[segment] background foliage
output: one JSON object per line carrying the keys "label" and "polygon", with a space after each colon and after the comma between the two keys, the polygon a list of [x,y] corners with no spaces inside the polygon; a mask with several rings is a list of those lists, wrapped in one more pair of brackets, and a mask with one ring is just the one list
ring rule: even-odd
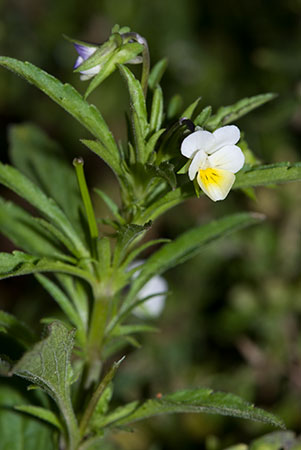
{"label": "background foliage", "polygon": [[[258,189],[256,200],[234,191],[225,202],[214,204],[205,198],[190,200],[166,214],[152,231],[155,237],[173,238],[186,228],[241,209],[263,212],[267,217],[267,222],[212,245],[199,257],[167,273],[171,292],[164,313],[157,324],[162,332],[144,337],[144,351],[132,351],[117,377],[116,400],[125,402],[160,392],[166,393],[186,387],[206,386],[233,392],[280,415],[289,427],[299,432],[301,427],[299,402],[301,386],[300,315],[301,311],[300,250],[301,209],[300,185],[295,183],[275,189]],[[301,4],[296,0],[268,2],[216,2],[189,0],[144,1],[134,0],[41,1],[33,0],[0,2],[0,54],[30,61],[81,89],[79,78],[70,71],[76,56],[72,46],[62,38],[62,33],[85,40],[99,42],[105,39],[114,23],[126,24],[147,38],[153,63],[168,54],[169,68],[162,84],[167,98],[179,91],[186,106],[198,95],[214,107],[232,103],[241,98],[272,90],[280,95],[277,99],[238,122],[255,154],[263,162],[300,161],[300,149],[297,144],[301,131],[300,86],[300,29],[297,22]],[[74,156],[83,155],[92,185],[97,185],[114,197],[115,181],[105,166],[78,142],[83,133],[72,119],[42,94],[13,75],[1,70],[0,85],[0,143],[1,161],[7,162],[7,124],[29,121],[36,123],[61,144],[70,164]],[[246,442],[270,429],[256,424],[220,417],[200,415],[183,415],[150,420],[137,426],[134,434],[116,433],[109,445],[134,450],[195,449],[206,445],[208,449],[222,448],[240,441]],[[59,313],[54,303],[31,277],[1,281],[0,307],[29,322],[39,332],[41,328],[39,321],[42,315],[55,316]],[[119,74],[115,73],[103,86],[92,94],[90,100],[100,107],[116,136],[125,136],[124,110],[128,93]],[[3,239],[1,243],[1,251],[9,251],[13,248]],[[101,216],[102,202],[95,197],[94,201]],[[1,337],[1,345],[6,345],[5,338]],[[21,348],[15,347],[17,357]]]}

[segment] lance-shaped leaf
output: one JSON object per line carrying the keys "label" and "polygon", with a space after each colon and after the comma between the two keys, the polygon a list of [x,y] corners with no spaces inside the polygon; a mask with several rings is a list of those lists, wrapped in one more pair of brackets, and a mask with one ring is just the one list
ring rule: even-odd
{"label": "lance-shaped leaf", "polygon": [[36,184],[49,197],[55,200],[65,213],[82,238],[84,235],[84,231],[80,225],[81,221],[80,213],[82,206],[82,202],[77,183],[75,172],[70,161],[68,162],[64,155],[64,149],[51,139],[41,130],[33,124],[23,124],[10,127],[9,135],[10,149],[10,154],[13,165]]}
{"label": "lance-shaped leaf", "polygon": [[265,165],[253,168],[247,169],[244,171],[239,172],[236,176],[236,180],[233,188],[240,188],[261,186],[285,183],[288,182],[301,180],[301,162],[293,163],[287,162],[278,163],[269,165]]}
{"label": "lance-shaped leaf", "polygon": [[95,140],[81,139],[81,142],[102,159],[112,169],[114,173],[118,176],[122,174],[121,166],[119,161],[119,157],[117,153],[111,151],[99,141]]}
{"label": "lance-shaped leaf", "polygon": [[168,61],[167,58],[163,58],[154,65],[150,73],[148,83],[150,89],[154,90],[159,84],[163,75],[166,70],[168,65]]}
{"label": "lance-shaped leaf", "polygon": [[157,132],[160,130],[163,118],[163,95],[161,87],[158,84],[154,90],[152,103],[150,119],[150,131],[153,132]]}
{"label": "lance-shaped leaf", "polygon": [[36,340],[35,336],[29,328],[21,321],[14,316],[4,311],[0,311],[0,331],[4,332],[14,339],[26,348],[30,347]]}
{"label": "lance-shaped leaf", "polygon": [[140,82],[135,78],[133,74],[126,66],[120,65],[120,71],[126,82],[128,87],[130,97],[132,113],[132,120],[134,129],[134,133],[136,142],[137,150],[139,152],[138,157],[141,162],[145,162],[146,157],[144,147],[144,141],[149,131],[149,126],[147,118],[147,113],[145,100],[142,88]]}
{"label": "lance-shaped leaf", "polygon": [[217,414],[247,419],[267,423],[280,428],[285,428],[283,421],[270,413],[258,408],[235,395],[219,392],[214,392],[210,389],[202,388],[201,389],[185,390],[169,395],[165,395],[160,398],[147,400],[145,403],[134,402],[117,409],[98,422],[98,427],[103,427],[108,426],[113,427],[128,426],[135,422],[157,415],[175,413],[202,413]]}
{"label": "lance-shaped leaf", "polygon": [[48,336],[44,339],[36,344],[33,349],[24,354],[20,361],[14,367],[12,373],[28,380],[35,385],[37,385],[55,400],[65,420],[69,436],[69,440],[73,443],[77,441],[78,435],[77,425],[71,402],[70,393],[70,387],[72,372],[70,361],[74,338],[74,331],[69,331],[61,322],[54,322],[48,328]]}
{"label": "lance-shaped leaf", "polygon": [[46,217],[50,220],[60,229],[61,229],[72,244],[74,248],[74,252],[83,257],[88,257],[89,255],[88,251],[74,229],[71,223],[64,213],[54,200],[46,196],[33,182],[23,175],[16,169],[11,166],[0,163],[0,182],[33,205]]}
{"label": "lance-shaped leaf", "polygon": [[198,98],[182,112],[181,116],[182,118],[193,119],[194,116],[198,113],[200,105],[201,99],[201,97]]}
{"label": "lance-shaped leaf", "polygon": [[58,418],[53,412],[45,408],[33,405],[21,405],[15,407],[16,410],[29,414],[42,420],[47,422],[56,427],[60,430],[62,431],[63,427]]}
{"label": "lance-shaped leaf", "polygon": [[13,203],[0,198],[0,231],[18,247],[27,252],[40,256],[50,256],[62,260],[71,258],[69,256],[64,254],[61,245],[54,235],[44,228],[38,221],[22,208]]}
{"label": "lance-shaped leaf", "polygon": [[18,251],[15,251],[11,253],[0,253],[0,279],[3,279],[15,276],[46,272],[53,272],[64,273],[76,276],[82,278],[92,284],[96,281],[90,273],[78,267],[45,257],[41,258]]}
{"label": "lance-shaped leaf", "polygon": [[133,281],[129,292],[125,300],[121,309],[122,314],[129,307],[137,294],[147,281],[155,275],[160,274],[173,267],[193,257],[201,250],[203,246],[216,239],[243,228],[250,225],[255,224],[262,220],[262,217],[257,214],[240,213],[217,220],[205,225],[202,225],[189,230],[184,233],[172,242],[166,244],[153,254],[143,265],[138,275]]}
{"label": "lance-shaped leaf", "polygon": [[[23,405],[28,403],[28,392],[24,395],[11,385],[2,382],[0,389],[0,445],[1,449],[18,450],[22,449],[39,450],[55,450],[57,447],[56,443],[57,437],[52,427],[34,418],[15,410],[18,405]],[[35,400],[33,397],[31,401]]]}
{"label": "lance-shaped leaf", "polygon": [[0,65],[16,73],[24,78],[30,83],[37,87],[68,112],[76,119],[97,138],[101,140],[104,145],[113,152],[118,154],[118,150],[114,139],[108,127],[98,109],[84,100],[82,96],[70,84],[64,84],[54,77],[41,69],[28,62],[24,62],[11,58],[2,56],[0,59]]}
{"label": "lance-shaped leaf", "polygon": [[269,433],[254,440],[249,446],[249,450],[277,450],[281,449],[300,450],[301,446],[301,439],[296,437],[296,434],[292,431],[277,431]]}
{"label": "lance-shaped leaf", "polygon": [[248,113],[254,109],[274,99],[277,95],[273,93],[267,93],[243,99],[232,105],[219,108],[216,114],[212,116],[206,123],[206,127],[210,130],[214,130],[219,127],[226,125],[234,121]]}

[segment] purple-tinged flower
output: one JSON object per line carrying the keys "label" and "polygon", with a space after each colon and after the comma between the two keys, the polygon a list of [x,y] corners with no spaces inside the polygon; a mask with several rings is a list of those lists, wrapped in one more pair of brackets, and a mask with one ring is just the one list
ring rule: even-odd
{"label": "purple-tinged flower", "polygon": [[[85,45],[83,44],[74,43],[75,48],[79,56],[78,57],[75,63],[74,68],[75,69],[77,68],[86,60],[92,55],[94,54],[98,47],[99,46],[95,46],[88,44]],[[86,70],[80,71],[80,79],[83,81],[87,80],[91,78],[96,75],[100,70],[101,66],[100,65],[96,65],[96,66]]]}

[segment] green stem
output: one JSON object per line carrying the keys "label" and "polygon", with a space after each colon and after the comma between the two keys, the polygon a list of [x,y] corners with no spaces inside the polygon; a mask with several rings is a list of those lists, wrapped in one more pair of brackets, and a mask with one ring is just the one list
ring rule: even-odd
{"label": "green stem", "polygon": [[107,322],[108,310],[109,312],[110,296],[101,296],[95,298],[94,303],[91,319],[90,328],[88,339],[88,370],[86,379],[85,384],[86,389],[90,387],[93,383],[98,381],[99,379],[102,364],[101,363],[101,352],[103,344],[105,331]]}
{"label": "green stem", "polygon": [[93,207],[90,195],[88,189],[85,177],[83,168],[84,162],[82,158],[76,158],[73,160],[73,164],[75,167],[76,173],[79,186],[86,213],[92,245],[94,256],[95,258],[96,252],[96,241],[98,237],[98,229]]}

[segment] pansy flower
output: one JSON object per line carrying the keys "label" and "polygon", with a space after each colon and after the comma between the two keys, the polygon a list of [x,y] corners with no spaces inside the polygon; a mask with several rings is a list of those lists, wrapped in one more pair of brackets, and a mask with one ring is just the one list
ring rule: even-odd
{"label": "pansy flower", "polygon": [[[78,43],[74,43],[75,48],[79,56],[78,57],[74,65],[74,69],[78,68],[81,64],[91,56],[99,47],[97,46],[80,44]],[[91,78],[97,74],[100,70],[101,66],[100,65],[96,65],[96,66],[87,70],[80,71],[80,79],[83,81],[87,80]]]}
{"label": "pansy flower", "polygon": [[181,147],[181,153],[192,161],[189,167],[188,174],[191,181],[197,177],[197,182],[201,189],[208,197],[214,201],[222,200],[226,198],[235,180],[235,174],[243,167],[245,159],[244,155],[240,148],[236,145],[240,138],[240,130],[234,125],[220,127],[212,133],[205,130],[199,130],[192,133],[183,140]]}

